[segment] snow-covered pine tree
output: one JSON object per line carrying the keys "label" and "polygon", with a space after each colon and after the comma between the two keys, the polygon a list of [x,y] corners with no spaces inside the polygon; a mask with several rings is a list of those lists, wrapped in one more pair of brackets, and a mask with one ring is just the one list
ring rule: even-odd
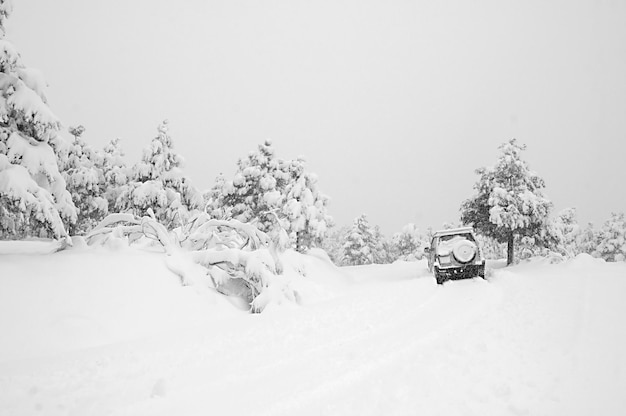
{"label": "snow-covered pine tree", "polygon": [[114,138],[104,147],[100,163],[100,168],[103,174],[105,183],[105,188],[104,197],[106,198],[109,212],[116,212],[116,202],[118,198],[128,185],[129,179],[132,175],[132,171],[126,165],[123,151],[121,147],[119,138]]}
{"label": "snow-covered pine tree", "polygon": [[476,172],[480,177],[474,188],[478,193],[463,203],[461,209],[461,220],[464,224],[471,225],[484,235],[496,238],[499,242],[507,242],[507,264],[512,264],[514,260],[514,246],[515,236],[523,237],[527,236],[532,237],[539,236],[541,228],[545,228],[552,203],[544,197],[542,191],[545,186],[543,179],[529,169],[528,164],[521,159],[521,153],[527,147],[517,143],[516,138],[498,147],[502,152],[494,167],[487,167],[479,168]]}
{"label": "snow-covered pine tree", "polygon": [[427,237],[419,231],[418,227],[414,223],[409,223],[403,227],[401,231],[392,235],[392,245],[395,259],[410,260],[421,259],[424,255],[423,251],[424,247],[428,246]]}
{"label": "snow-covered pine tree", "polygon": [[285,196],[285,203],[282,210],[282,215],[286,217],[289,222],[287,230],[293,245],[297,251],[304,252],[313,247],[318,247],[325,236],[329,227],[332,226],[333,220],[327,209],[329,198],[320,192],[317,184],[318,180],[316,175],[305,171],[305,161],[301,158],[284,163],[284,167],[287,171],[289,180],[285,183],[285,188],[282,192]]}
{"label": "snow-covered pine tree", "polygon": [[275,238],[286,233],[289,237],[291,246],[302,252],[320,244],[328,227],[332,225],[332,219],[327,212],[328,198],[318,190],[316,175],[306,172],[303,158],[287,161],[277,158],[271,142],[266,140],[258,149],[238,161],[238,168],[232,181],[223,181],[223,176],[218,177],[215,186],[204,196],[207,203],[207,212],[216,218],[232,218],[245,223],[254,223],[257,228]]}
{"label": "snow-covered pine tree", "polygon": [[287,173],[282,170],[283,161],[275,157],[275,153],[272,143],[268,140],[258,147],[258,151],[250,152],[247,157],[238,160],[238,167],[233,180],[223,184],[222,192],[213,208],[222,212],[243,223],[253,223],[261,231],[274,236],[277,229],[288,229],[288,224],[280,216],[285,197],[281,191],[288,179]]}
{"label": "snow-covered pine tree", "polygon": [[220,219],[225,219],[231,217],[230,213],[225,212],[226,207],[222,206],[222,198],[224,194],[224,187],[227,182],[223,173],[219,173],[215,180],[214,185],[209,189],[204,191],[202,195],[204,203],[204,211],[213,218]]}
{"label": "snow-covered pine tree", "polygon": [[576,208],[566,208],[559,212],[552,221],[549,228],[552,235],[556,243],[556,251],[568,258],[574,257],[582,252],[577,242],[582,231],[576,219]]}
{"label": "snow-covered pine tree", "polygon": [[351,227],[347,226],[336,229],[334,229],[327,233],[321,244],[321,248],[327,253],[335,265],[340,266],[344,266],[344,249],[343,247],[351,230]]}
{"label": "snow-covered pine tree", "polygon": [[389,264],[396,260],[394,256],[394,249],[391,240],[389,239],[383,234],[378,225],[373,226],[374,232],[374,240],[375,242],[373,250],[374,256],[374,263],[379,264]]}
{"label": "snow-covered pine tree", "polygon": [[597,235],[599,231],[595,229],[592,223],[588,223],[579,233],[576,238],[576,242],[577,254],[584,253],[588,254],[593,255],[596,249],[598,237]]}
{"label": "snow-covered pine tree", "polygon": [[351,265],[356,265],[371,264],[375,262],[376,258],[376,251],[380,249],[381,245],[380,239],[380,235],[376,233],[375,228],[370,225],[365,214],[363,214],[354,220],[352,227],[346,236],[346,240],[343,247],[344,251],[344,264]]}
{"label": "snow-covered pine tree", "polygon": [[69,128],[70,133],[74,136],[74,140],[64,151],[59,163],[61,172],[66,182],[68,190],[77,209],[77,221],[69,226],[70,235],[85,235],[108,214],[108,203],[104,196],[105,188],[105,178],[101,166],[102,155],[86,143],[82,136],[85,130],[83,126]]}
{"label": "snow-covered pine tree", "polygon": [[191,184],[189,179],[184,175],[182,169],[183,160],[181,156],[174,152],[171,138],[168,132],[168,125],[167,120],[158,126],[158,134],[144,150],[142,160],[134,166],[131,180],[124,190],[117,199],[117,206],[120,212],[130,211],[139,217],[147,215],[150,209],[154,214],[156,219],[169,229],[175,228],[184,224],[190,217],[192,211],[202,207],[202,196]]}
{"label": "snow-covered pine tree", "polygon": [[594,255],[602,258],[609,262],[622,261],[626,261],[626,215],[623,213],[612,213],[610,219],[605,222],[603,226],[596,235],[597,241],[597,246]]}
{"label": "snow-covered pine tree", "polygon": [[76,211],[70,195],[66,189],[66,184],[57,166],[57,154],[64,145],[63,139],[59,136],[60,122],[47,105],[47,101],[44,91],[47,85],[39,72],[24,65],[15,47],[6,39],[4,24],[12,10],[12,2],[8,0],[0,0],[0,238],[21,238],[29,236],[44,236],[60,239],[68,236],[64,223],[70,224],[76,221]]}

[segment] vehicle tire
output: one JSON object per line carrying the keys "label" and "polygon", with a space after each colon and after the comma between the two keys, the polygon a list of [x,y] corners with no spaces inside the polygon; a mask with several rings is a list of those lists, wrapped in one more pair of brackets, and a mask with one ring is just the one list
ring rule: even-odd
{"label": "vehicle tire", "polygon": [[446,280],[445,276],[442,275],[439,271],[437,267],[435,267],[434,270],[434,276],[438,285],[442,285]]}
{"label": "vehicle tire", "polygon": [[478,276],[482,278],[482,279],[486,279],[485,274],[485,266],[483,265],[478,267]]}
{"label": "vehicle tire", "polygon": [[473,260],[476,255],[477,249],[475,244],[467,240],[463,240],[456,244],[453,248],[452,252],[454,256],[457,261],[464,264],[468,263]]}

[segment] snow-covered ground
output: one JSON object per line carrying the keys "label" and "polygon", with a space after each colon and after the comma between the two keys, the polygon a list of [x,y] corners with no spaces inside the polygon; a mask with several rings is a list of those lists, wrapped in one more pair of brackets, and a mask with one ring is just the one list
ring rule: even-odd
{"label": "snow-covered ground", "polygon": [[0,415],[417,415],[626,415],[626,263],[608,263],[583,255],[556,266],[539,261],[508,268],[492,263],[487,282],[479,279],[449,282],[438,287],[423,262],[337,269],[319,257],[290,254],[286,263],[306,275],[295,282],[302,304],[271,306],[261,314],[246,314],[231,301],[209,290],[181,286],[178,278],[166,269],[162,253],[135,249],[76,248],[52,254],[45,244],[30,243],[20,247],[3,243],[0,252],[0,310]]}

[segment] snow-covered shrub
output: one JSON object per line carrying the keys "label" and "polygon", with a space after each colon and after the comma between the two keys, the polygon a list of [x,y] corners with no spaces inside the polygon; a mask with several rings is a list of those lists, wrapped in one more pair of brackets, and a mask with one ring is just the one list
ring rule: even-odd
{"label": "snow-covered shrub", "polygon": [[183,158],[173,151],[171,138],[168,133],[167,120],[158,127],[158,134],[143,152],[142,160],[133,167],[131,179],[116,199],[116,211],[125,212],[129,211],[140,217],[146,215],[149,209],[153,212],[157,220],[169,229],[183,225],[188,221],[194,211],[202,207],[202,196],[191,184],[190,180],[182,173]]}
{"label": "snow-covered shrub", "polygon": [[281,277],[282,271],[279,244],[252,225],[233,220],[216,220],[203,213],[197,213],[178,234],[169,231],[152,216],[146,216],[142,218],[127,214],[110,214],[84,238],[90,244],[102,244],[113,239],[125,238],[130,244],[146,237],[162,245],[168,257],[167,266],[180,277],[183,284],[194,284],[199,280],[193,274],[191,265],[200,265],[204,267],[214,289],[224,294],[238,296],[244,298],[253,312],[261,312],[269,303],[297,302],[297,295],[289,286],[289,282]]}
{"label": "snow-covered shrub", "polygon": [[527,147],[519,144],[513,139],[500,146],[501,154],[494,167],[487,167],[479,168],[476,172],[480,177],[474,187],[477,192],[474,196],[463,203],[461,209],[461,220],[463,224],[471,225],[482,234],[507,243],[507,263],[511,264],[514,260],[514,246],[516,236],[521,238],[525,236],[537,238],[541,230],[545,228],[552,203],[543,196],[544,181],[535,173],[530,170],[526,162],[521,159],[521,152]]}
{"label": "snow-covered shrub", "polygon": [[48,106],[44,90],[47,85],[40,72],[25,66],[17,50],[5,37],[4,24],[12,9],[10,1],[0,0],[0,220],[0,238],[21,238],[29,236],[41,236],[57,238],[67,238],[67,233],[64,223],[71,224],[76,221],[76,210],[57,166],[57,154],[64,145],[64,141],[58,134],[60,123]]}
{"label": "snow-covered shrub", "polygon": [[607,261],[626,261],[626,215],[623,213],[612,213],[610,219],[605,222],[603,226],[596,235],[597,246],[594,252],[594,256],[603,258]]}

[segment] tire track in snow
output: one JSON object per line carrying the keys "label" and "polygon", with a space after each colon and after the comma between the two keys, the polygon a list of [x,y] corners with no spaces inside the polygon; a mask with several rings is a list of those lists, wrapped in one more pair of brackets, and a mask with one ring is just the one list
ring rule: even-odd
{"label": "tire track in snow", "polygon": [[[238,369],[227,369],[223,377],[202,380],[201,375],[204,371],[213,374],[209,367],[198,366],[190,379],[197,381],[196,385],[181,385],[162,403],[138,403],[120,414],[171,414],[174,408],[187,414],[201,414],[214,406],[216,401],[231,403],[233,414],[255,413],[268,415],[316,413],[325,398],[370,382],[370,377],[378,371],[407,359],[424,348],[439,336],[471,321],[500,301],[498,290],[482,280],[451,282],[439,288],[431,279],[415,280],[371,285],[349,294],[351,301],[342,298],[330,308],[325,304],[323,309],[311,311],[308,321],[299,314],[295,319],[304,325],[294,339],[293,334],[278,351],[266,351],[266,345],[247,351],[248,357],[242,357]],[[318,319],[329,322],[334,322],[336,326],[314,331]],[[264,385],[263,391],[275,391],[273,397],[255,394],[258,385]],[[198,410],[196,399],[200,395],[206,396],[206,408]],[[236,400],[245,391],[246,400]],[[272,356],[263,362],[261,357]],[[316,344],[315,334],[321,342]],[[188,376],[187,370],[179,370]]]}

